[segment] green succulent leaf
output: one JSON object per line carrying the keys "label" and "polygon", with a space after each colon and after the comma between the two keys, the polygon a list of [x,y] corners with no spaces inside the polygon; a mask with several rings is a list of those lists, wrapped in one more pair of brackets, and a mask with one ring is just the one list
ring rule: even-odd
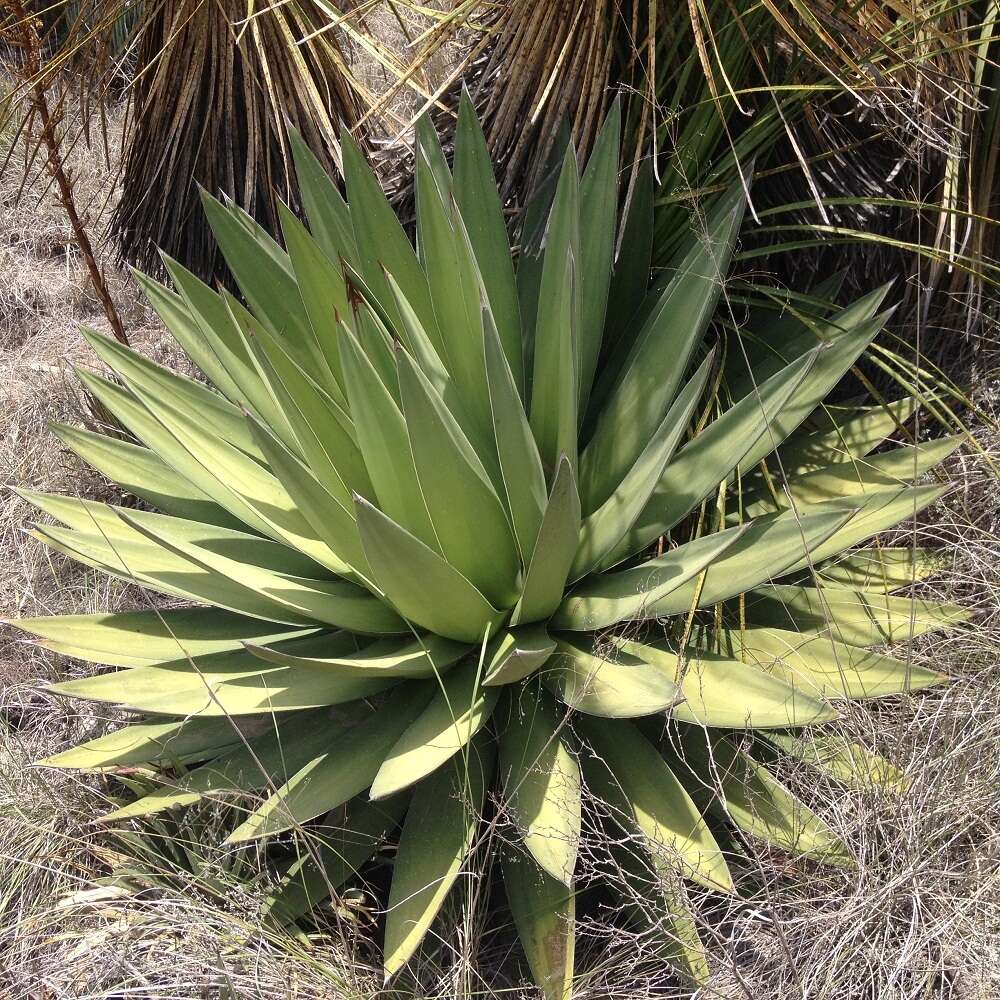
{"label": "green succulent leaf", "polygon": [[532,674],[546,662],[555,650],[556,644],[543,625],[533,624],[505,630],[494,639],[487,651],[486,668],[483,683],[488,686],[508,685],[524,679]]}
{"label": "green succulent leaf", "polygon": [[507,702],[507,717],[500,736],[500,768],[511,818],[525,847],[542,870],[568,887],[572,885],[581,832],[581,785],[579,768],[560,731],[560,720],[550,696],[536,685],[526,686]]}
{"label": "green succulent leaf", "polygon": [[575,948],[575,894],[565,884],[542,871],[529,856],[515,848],[508,848],[502,857],[503,881],[515,926],[534,978],[546,1000],[572,1000]]}
{"label": "green succulent leaf", "polygon": [[412,785],[438,768],[465,748],[476,734],[489,720],[500,694],[499,689],[483,687],[481,680],[481,664],[473,659],[463,667],[449,672],[439,682],[438,689],[425,708],[399,736],[386,754],[372,784],[370,794],[373,799],[381,799]]}
{"label": "green succulent leaf", "polygon": [[[683,726],[680,732],[683,761],[689,766],[680,772],[688,776],[693,796],[712,812],[735,823],[743,831],[788,851],[841,867],[856,868],[856,863],[841,840],[820,817],[792,794],[764,767],[742,751],[728,738],[690,726]],[[718,786],[718,794],[714,796],[696,785],[709,775]]]}
{"label": "green succulent leaf", "polygon": [[399,822],[408,807],[408,795],[403,794],[384,801],[371,802],[359,797],[348,803],[344,817],[339,817],[336,810],[329,814],[319,827],[310,831],[306,845],[300,848],[300,856],[285,870],[279,883],[265,901],[264,914],[279,925],[291,924],[320,903],[341,886],[373,856]]}
{"label": "green succulent leaf", "polygon": [[[734,185],[685,228],[674,182],[657,192],[652,158],[635,164],[620,198],[621,109],[583,128],[597,140],[581,176],[568,122],[547,140],[548,156],[512,245],[485,138],[466,93],[459,104],[453,173],[428,115],[416,122],[414,243],[347,129],[337,149],[348,198],[294,129],[290,138],[303,214],[281,207],[282,246],[234,202],[205,198],[205,212],[240,292],[212,287],[164,257],[173,288],[136,276],[165,326],[208,380],[179,374],[91,330],[84,335],[109,374],[80,371],[81,383],[126,433],[55,427],[63,442],[98,471],[157,510],[20,491],[41,512],[32,535],[84,565],[168,598],[171,606],[118,614],[30,618],[14,624],[48,649],[114,669],[53,684],[52,693],[110,703],[132,716],[126,727],[46,758],[44,765],[106,771],[135,796],[104,819],[144,818],[157,847],[128,832],[139,858],[176,850],[176,822],[160,814],[205,800],[242,810],[231,844],[281,836],[279,843],[236,851],[238,864],[267,856],[282,874],[264,909],[271,923],[290,924],[357,874],[402,823],[387,909],[385,968],[389,977],[411,961],[461,872],[481,873],[475,845],[496,842],[477,822],[489,801],[517,831],[501,863],[514,924],[546,1000],[570,1000],[574,976],[575,867],[587,845],[578,759],[608,809],[594,813],[618,847],[598,853],[649,944],[696,987],[709,980],[709,962],[683,882],[732,893],[735,886],[722,850],[738,852],[750,836],[809,859],[850,866],[851,849],[775,776],[795,763],[834,784],[899,791],[907,777],[872,751],[812,725],[835,719],[840,701],[914,692],[944,679],[932,669],[871,649],[965,621],[961,607],[893,594],[942,566],[939,552],[866,542],[911,519],[945,492],[944,482],[920,484],[961,442],[909,426],[917,399],[826,401],[888,322],[887,286],[837,309],[842,274],[800,291],[745,284],[729,289],[736,309],[714,319],[744,212],[745,184]],[[715,112],[705,104],[680,137],[694,137]]]}
{"label": "green succulent leaf", "polygon": [[633,654],[631,649],[617,650],[612,643],[603,650],[595,637],[557,636],[557,650],[542,669],[542,681],[563,703],[580,712],[611,718],[630,718],[658,713],[675,704],[681,696],[676,681],[676,671],[664,669],[661,656],[650,662]]}
{"label": "green succulent leaf", "polygon": [[387,909],[384,967],[387,980],[409,961],[426,935],[435,916],[454,885],[473,844],[487,786],[496,764],[493,741],[478,739],[471,744],[467,755],[453,760],[416,785],[401,833]]}
{"label": "green succulent leaf", "polygon": [[[388,752],[427,702],[430,689],[426,683],[416,688],[401,687],[361,724],[353,726],[333,740],[318,734],[308,741],[308,749],[322,748],[302,761],[301,753],[295,763],[300,765],[227,839],[227,843],[239,843],[292,829],[346,802],[372,784]],[[290,772],[294,764],[288,763],[285,768]]]}
{"label": "green succulent leaf", "polygon": [[597,792],[616,813],[618,821],[637,828],[642,835],[644,847],[656,868],[680,874],[710,888],[734,893],[733,881],[723,854],[694,801],[653,744],[633,724],[590,718],[582,721],[581,728],[595,755],[588,772]]}
{"label": "green succulent leaf", "polygon": [[558,464],[556,474],[526,572],[521,596],[512,616],[512,624],[530,623],[547,619],[559,606],[578,546],[581,520],[579,496],[571,464],[566,456],[562,456]]}

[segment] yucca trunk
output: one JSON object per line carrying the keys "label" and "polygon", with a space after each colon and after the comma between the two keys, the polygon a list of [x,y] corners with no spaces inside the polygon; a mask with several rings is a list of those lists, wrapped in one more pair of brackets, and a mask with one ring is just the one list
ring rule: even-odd
{"label": "yucca trunk", "polygon": [[337,134],[340,123],[353,128],[359,115],[348,68],[331,34],[323,33],[304,45],[297,43],[327,22],[310,0],[257,11],[249,22],[247,0],[161,0],[143,13],[133,91],[133,119],[124,156],[121,199],[113,223],[124,258],[142,269],[160,271],[158,248],[205,277],[215,276],[221,263],[199,208],[198,188],[230,197],[268,230],[278,229],[277,199],[294,202],[294,184],[288,146],[288,125],[296,127],[327,168],[339,160]]}

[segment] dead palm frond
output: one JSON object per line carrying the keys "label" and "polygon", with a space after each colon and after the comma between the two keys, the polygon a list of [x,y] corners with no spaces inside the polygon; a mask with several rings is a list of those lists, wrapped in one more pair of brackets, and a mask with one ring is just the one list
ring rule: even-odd
{"label": "dead palm frond", "polygon": [[[156,247],[209,277],[218,263],[197,209],[198,187],[229,196],[267,228],[277,225],[277,200],[294,201],[295,186],[288,145],[288,125],[297,128],[320,159],[332,171],[339,162],[338,130],[356,126],[368,94],[350,68],[332,26],[335,10],[327,0],[292,0],[275,4],[252,0],[35,0],[26,6],[42,39],[46,58],[26,86],[42,83],[59,107],[71,95],[81,111],[82,129],[66,142],[94,141],[107,102],[126,96],[131,102],[121,180],[121,195],[111,226],[125,260],[148,269],[159,267]],[[23,126],[21,91],[14,93],[11,115]],[[3,26],[17,24],[18,15],[8,4]]]}
{"label": "dead palm frond", "polygon": [[513,199],[539,182],[560,121],[568,122],[576,146],[588,150],[593,122],[616,90],[630,97],[626,144],[634,165],[628,192],[634,191],[640,164],[647,160],[656,177],[656,257],[668,261],[700,200],[747,176],[752,164],[758,177],[744,239],[754,261],[767,254],[768,267],[828,272],[852,265],[847,284],[870,282],[872,269],[918,275],[904,314],[941,329],[976,325],[976,297],[996,282],[998,133],[998,33],[996,0],[961,0],[956,4],[889,5],[868,0],[848,7],[832,0],[699,0],[669,5],[653,0],[567,0],[545,5],[508,0],[496,12],[489,49],[469,84],[482,111],[490,148],[502,166],[504,191]]}
{"label": "dead palm frond", "polygon": [[359,106],[342,53],[331,36],[320,35],[308,46],[298,44],[321,26],[321,15],[308,0],[247,14],[247,0],[162,0],[144,11],[137,42],[137,64],[132,88],[133,120],[123,164],[122,195],[113,223],[126,259],[144,268],[156,265],[157,248],[209,277],[219,265],[198,206],[198,188],[228,195],[266,228],[277,225],[277,199],[295,203],[287,126],[294,125],[330,169],[339,162],[338,128],[357,123]]}

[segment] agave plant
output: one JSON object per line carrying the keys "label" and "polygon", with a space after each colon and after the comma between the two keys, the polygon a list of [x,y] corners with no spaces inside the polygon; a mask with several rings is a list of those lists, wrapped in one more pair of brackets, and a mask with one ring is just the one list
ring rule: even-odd
{"label": "agave plant", "polygon": [[[344,137],[346,201],[301,141],[295,151],[309,229],[286,210],[283,249],[236,207],[206,198],[208,219],[247,304],[167,261],[175,291],[140,277],[151,303],[215,390],[92,332],[87,338],[117,379],[80,371],[86,385],[141,444],[61,425],[58,436],[85,461],[163,513],[52,495],[27,494],[51,518],[35,536],[82,563],[180,601],[133,612],[20,620],[49,649],[121,669],[54,685],[61,694],[113,703],[141,716],[132,725],[44,761],[58,767],[149,769],[158,785],[105,818],[142,817],[223,794],[241,807],[231,844],[276,837],[299,847],[267,906],[273,919],[290,923],[329,896],[401,825],[385,925],[385,973],[394,974],[413,956],[471,853],[484,810],[515,832],[501,850],[503,882],[529,966],[549,998],[571,994],[575,882],[585,788],[606,804],[603,820],[640,848],[618,860],[645,898],[663,902],[651,928],[665,956],[694,981],[709,974],[683,883],[734,893],[722,828],[824,863],[850,864],[850,850],[772,772],[784,754],[855,781],[860,749],[801,739],[800,728],[834,718],[836,701],[921,689],[940,676],[868,648],[960,620],[960,608],[888,595],[934,567],[930,552],[856,546],[933,501],[944,487],[908,484],[956,447],[953,439],[871,452],[904,425],[912,405],[822,407],[823,400],[885,324],[884,288],[807,328],[788,315],[730,337],[728,360],[706,342],[744,208],[741,193],[724,196],[691,232],[673,266],[651,280],[650,204],[640,198],[618,219],[619,114],[612,112],[582,174],[572,149],[526,215],[516,269],[482,133],[468,102],[463,102],[452,169],[429,125],[419,127],[416,250],[408,240],[357,147]],[[889,782],[899,776],[871,756],[869,771]]]}

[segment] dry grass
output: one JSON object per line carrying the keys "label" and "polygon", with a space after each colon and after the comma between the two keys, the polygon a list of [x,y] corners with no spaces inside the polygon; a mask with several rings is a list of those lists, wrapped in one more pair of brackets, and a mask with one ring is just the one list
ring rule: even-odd
{"label": "dry grass", "polygon": [[[926,588],[976,609],[974,628],[916,643],[908,654],[951,674],[952,683],[929,694],[847,708],[837,729],[895,761],[913,777],[912,788],[901,797],[834,787],[793,766],[785,775],[851,845],[860,864],[856,873],[820,868],[757,849],[742,871],[746,897],[728,906],[706,899],[703,913],[717,972],[705,996],[855,1000],[1000,997],[1000,514],[995,480],[985,461],[970,452],[954,461],[957,488],[906,534],[948,548],[952,565]],[[269,884],[256,855],[214,848],[212,810],[197,812],[166,828],[160,857],[142,856],[126,838],[96,831],[92,823],[119,786],[29,767],[31,761],[95,733],[114,721],[107,710],[68,704],[44,693],[43,682],[84,668],[19,642],[12,630],[0,627],[0,996],[5,1000],[45,998],[313,998],[382,996],[370,918],[378,898],[360,892],[332,906],[308,939],[268,931],[256,916]],[[110,488],[59,449],[45,430],[46,420],[87,416],[68,367],[87,358],[76,325],[103,321],[50,197],[38,192],[16,206],[12,189],[0,190],[0,410],[5,428],[0,450],[2,483],[110,497]],[[503,912],[474,891],[453,904],[438,931],[446,945],[389,996],[524,996],[515,945]],[[0,499],[0,613],[6,615],[122,608],[137,602],[137,593],[48,554],[23,534],[30,508],[6,489]],[[580,943],[580,998],[685,996],[649,952],[649,944],[600,911],[600,886]],[[125,277],[115,272],[112,283],[132,338],[159,360],[180,363]],[[98,224],[112,175],[98,156],[80,151],[76,162],[79,190]],[[979,354],[976,399],[997,416],[1000,385],[988,347]],[[1000,437],[986,432],[982,444],[1000,460]],[[110,880],[111,871],[125,868],[132,877]]]}

